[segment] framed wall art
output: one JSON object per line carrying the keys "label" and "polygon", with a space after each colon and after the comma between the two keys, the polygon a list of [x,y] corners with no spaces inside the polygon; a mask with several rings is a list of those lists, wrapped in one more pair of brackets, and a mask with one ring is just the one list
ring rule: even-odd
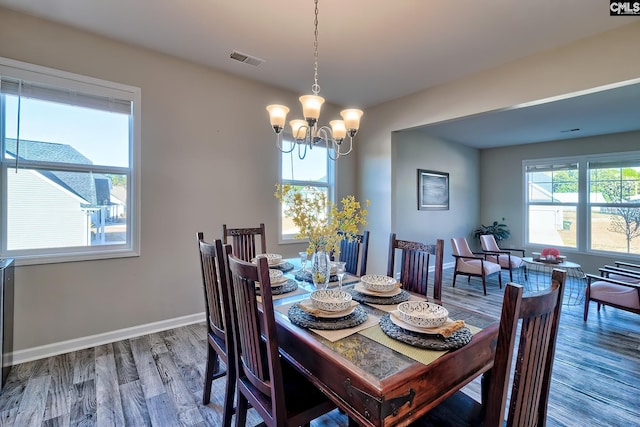
{"label": "framed wall art", "polygon": [[418,169],[417,172],[417,184],[418,206],[418,210],[449,210],[449,173]]}

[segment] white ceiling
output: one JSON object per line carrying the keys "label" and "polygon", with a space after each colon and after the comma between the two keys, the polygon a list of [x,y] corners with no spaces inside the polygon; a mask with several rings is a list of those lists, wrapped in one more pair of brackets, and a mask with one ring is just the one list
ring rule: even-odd
{"label": "white ceiling", "polygon": [[[459,0],[455,1],[399,0],[319,0],[319,74],[320,94],[330,102],[343,106],[365,108],[546,50],[638,21],[636,17],[610,17],[607,3],[602,0],[539,0],[526,2],[513,0]],[[313,0],[0,0],[1,6],[55,21],[297,92],[308,93],[313,82]],[[231,60],[229,55],[234,49],[266,61],[257,67]],[[481,116],[475,118],[473,134],[482,140],[477,128],[489,130],[505,126],[503,120],[480,121]],[[450,138],[473,145],[473,141],[464,140],[459,132],[449,126]],[[511,135],[500,139],[499,135],[487,136],[487,140],[513,141],[513,129],[503,129]],[[539,106],[536,112],[539,127],[545,109]],[[509,121],[514,125],[514,109],[510,111]],[[553,110],[554,118],[567,109]],[[568,128],[582,127],[578,123]],[[477,141],[475,146],[487,146]]]}

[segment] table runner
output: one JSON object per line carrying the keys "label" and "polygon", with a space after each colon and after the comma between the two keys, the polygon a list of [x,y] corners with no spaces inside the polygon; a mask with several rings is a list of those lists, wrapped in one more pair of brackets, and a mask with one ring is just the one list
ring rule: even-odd
{"label": "table runner", "polygon": [[[358,333],[381,344],[417,361],[426,365],[434,361],[441,356],[447,353],[449,351],[440,351],[420,349],[393,339],[386,335],[382,330],[378,324],[374,326],[358,332]],[[481,330],[481,329],[474,326],[466,325],[474,335]]]}
{"label": "table runner", "polygon": [[[335,330],[322,330],[310,329],[310,330],[331,342],[334,342],[344,338],[363,330],[377,325],[379,321],[379,317],[368,313],[368,317],[366,321],[360,325],[350,328]],[[296,302],[276,306],[275,309],[277,310],[286,316],[290,307]]]}

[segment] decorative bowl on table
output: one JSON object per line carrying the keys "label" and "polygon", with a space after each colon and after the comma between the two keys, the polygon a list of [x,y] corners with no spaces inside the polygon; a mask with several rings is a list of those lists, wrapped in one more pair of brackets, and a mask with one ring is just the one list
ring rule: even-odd
{"label": "decorative bowl on table", "polygon": [[257,256],[262,256],[266,257],[269,265],[276,265],[281,263],[282,261],[282,255],[273,253],[266,253],[264,254],[260,254]]}
{"label": "decorative bowl on table", "polygon": [[311,293],[310,298],[314,307],[323,311],[336,312],[345,310],[349,308],[351,304],[352,296],[351,294],[344,291],[336,290],[318,290]]}
{"label": "decorative bowl on table", "polygon": [[364,288],[371,291],[380,292],[389,292],[393,290],[397,287],[397,282],[394,278],[387,276],[383,275],[371,274],[361,276],[360,280]]}
{"label": "decorative bowl on table", "polygon": [[448,310],[442,306],[424,301],[407,301],[399,304],[397,309],[402,320],[412,325],[425,328],[434,328],[442,325],[448,320]]}
{"label": "decorative bowl on table", "polygon": [[269,271],[269,275],[271,284],[278,283],[280,283],[284,281],[284,276],[282,271],[277,269],[271,269],[270,267]]}

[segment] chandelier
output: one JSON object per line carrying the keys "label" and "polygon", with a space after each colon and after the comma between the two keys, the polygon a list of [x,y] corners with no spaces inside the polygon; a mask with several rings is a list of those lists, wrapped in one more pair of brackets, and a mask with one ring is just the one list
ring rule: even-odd
{"label": "chandelier", "polygon": [[[318,123],[321,107],[325,100],[319,95],[320,89],[318,82],[318,0],[314,0],[315,6],[314,17],[314,82],[311,88],[313,94],[301,96],[299,99],[302,105],[304,120],[298,119],[289,121],[293,140],[288,148],[283,147],[281,133],[284,128],[289,107],[275,104],[265,107],[269,113],[271,125],[276,134],[276,144],[279,150],[284,153],[291,153],[297,145],[299,159],[305,159],[307,148],[312,149],[315,144],[322,143],[326,146],[328,157],[335,161],[341,156],[348,155],[353,149],[353,138],[357,133],[363,111],[358,109],[347,109],[340,112],[342,120],[333,120],[329,122],[330,128],[326,126],[318,127]],[[349,139],[348,150],[343,144],[348,134]]]}

